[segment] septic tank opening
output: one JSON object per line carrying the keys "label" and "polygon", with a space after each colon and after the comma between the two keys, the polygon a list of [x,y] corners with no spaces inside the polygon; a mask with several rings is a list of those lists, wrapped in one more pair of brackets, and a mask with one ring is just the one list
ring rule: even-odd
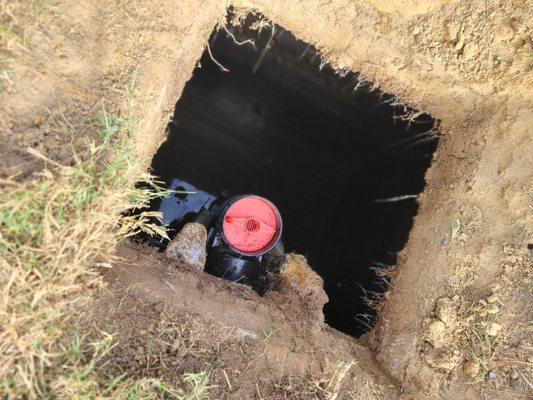
{"label": "septic tank opening", "polygon": [[[417,209],[416,196],[424,189],[424,175],[431,162],[438,140],[433,117],[402,105],[392,96],[376,90],[370,82],[360,80],[357,74],[343,69],[332,69],[316,50],[280,27],[250,15],[241,28],[230,27],[214,31],[200,61],[176,106],[166,142],[162,144],[152,162],[153,173],[175,188],[197,192],[186,198],[178,193],[178,201],[169,205],[175,208],[180,201],[205,202],[213,196],[227,196],[251,193],[269,198],[279,209],[284,221],[283,241],[286,251],[306,254],[310,264],[322,277],[330,300],[324,310],[327,323],[337,329],[357,337],[372,327],[375,311],[368,302],[379,298],[386,288],[386,278],[375,271],[395,265],[397,254],[405,245]],[[256,229],[251,222],[247,229]]]}

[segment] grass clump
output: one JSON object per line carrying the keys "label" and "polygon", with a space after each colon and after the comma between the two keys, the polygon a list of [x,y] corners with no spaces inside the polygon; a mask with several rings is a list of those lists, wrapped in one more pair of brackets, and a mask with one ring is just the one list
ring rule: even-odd
{"label": "grass clump", "polygon": [[102,339],[89,342],[74,336],[70,345],[64,348],[62,354],[62,365],[57,372],[55,381],[51,391],[51,397],[55,398],[76,399],[91,399],[95,398],[124,399],[130,400],[171,398],[181,400],[201,400],[207,398],[211,390],[217,386],[209,384],[209,375],[205,372],[184,374],[180,383],[185,389],[175,387],[157,378],[133,378],[124,373],[118,376],[108,375],[102,372],[102,367],[97,367],[116,344],[112,335],[102,333]]}
{"label": "grass clump", "polygon": [[[104,111],[98,141],[88,141],[85,153],[81,155],[73,154],[71,165],[62,165],[45,157],[31,148],[27,151],[45,161],[45,168],[33,179],[21,182],[11,179],[0,180],[0,321],[0,392],[4,398],[45,398],[54,393],[68,395],[77,386],[81,393],[94,393],[104,397],[111,394],[122,380],[113,379],[114,383],[111,389],[98,378],[90,378],[94,372],[94,364],[110,349],[111,335],[103,334],[103,343],[86,346],[81,339],[73,339],[75,322],[81,307],[89,297],[92,288],[100,284],[100,277],[94,265],[106,266],[118,241],[142,230],[152,234],[166,235],[162,229],[150,223],[153,214],[128,215],[125,211],[143,207],[154,197],[166,193],[137,187],[135,183],[140,179],[154,185],[135,153],[132,127],[125,120],[110,116]],[[65,350],[65,343],[72,343],[70,351]],[[88,392],[84,386],[93,387]]]}

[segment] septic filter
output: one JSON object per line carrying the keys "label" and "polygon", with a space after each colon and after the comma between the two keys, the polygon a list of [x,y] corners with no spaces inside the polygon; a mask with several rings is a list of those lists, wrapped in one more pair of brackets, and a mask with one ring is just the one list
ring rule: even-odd
{"label": "septic filter", "polygon": [[264,256],[269,252],[274,251],[280,240],[282,229],[282,220],[278,209],[268,200],[262,197],[254,195],[247,195],[230,198],[222,205],[216,221],[209,232],[206,271],[232,281],[253,285],[257,278],[268,269],[268,261]]}
{"label": "septic filter", "polygon": [[255,256],[261,255],[269,251],[275,246],[281,235],[281,217],[276,207],[269,201],[258,196],[243,196],[232,201],[226,206],[225,211],[222,216],[222,230],[225,241],[229,246],[237,252],[244,255]]}

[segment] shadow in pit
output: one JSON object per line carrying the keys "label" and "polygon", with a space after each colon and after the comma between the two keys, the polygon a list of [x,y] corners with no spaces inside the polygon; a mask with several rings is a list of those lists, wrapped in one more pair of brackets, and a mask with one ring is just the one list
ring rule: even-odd
{"label": "shadow in pit", "polygon": [[[216,30],[209,39],[212,56],[205,52],[178,102],[170,124],[168,137],[153,159],[152,171],[169,184],[176,178],[190,183],[201,196],[225,196],[252,193],[266,197],[277,205],[284,219],[283,241],[287,250],[307,255],[310,264],[322,277],[330,300],[324,310],[327,323],[336,329],[358,337],[372,326],[376,313],[373,307],[387,287],[387,276],[378,272],[396,264],[396,255],[405,245],[417,208],[416,196],[425,188],[424,176],[439,141],[434,118],[400,104],[394,96],[382,93],[350,71],[330,68],[313,47],[299,40],[279,26],[271,24],[259,32],[250,28],[255,20],[250,17],[242,27]],[[213,60],[229,70],[223,71]]]}

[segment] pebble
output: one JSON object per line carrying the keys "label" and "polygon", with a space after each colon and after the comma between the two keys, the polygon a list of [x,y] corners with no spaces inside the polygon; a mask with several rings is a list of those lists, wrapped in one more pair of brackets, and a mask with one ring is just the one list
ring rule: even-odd
{"label": "pebble", "polygon": [[248,338],[254,340],[258,340],[258,336],[254,333],[251,331],[245,329],[239,328],[237,328],[235,332],[235,338],[242,340]]}
{"label": "pebble", "polygon": [[34,119],[34,125],[38,127],[42,125],[43,121],[43,119],[40,115],[36,115]]}
{"label": "pebble", "polygon": [[455,52],[458,53],[463,49],[465,43],[463,39],[461,38],[456,44],[454,47]]}
{"label": "pebble", "polygon": [[493,337],[497,336],[498,333],[502,328],[500,324],[493,322],[492,322],[488,324],[485,329],[486,334]]}
{"label": "pebble", "polygon": [[154,306],[154,310],[157,312],[162,312],[164,309],[164,303],[162,302],[157,302]]}

